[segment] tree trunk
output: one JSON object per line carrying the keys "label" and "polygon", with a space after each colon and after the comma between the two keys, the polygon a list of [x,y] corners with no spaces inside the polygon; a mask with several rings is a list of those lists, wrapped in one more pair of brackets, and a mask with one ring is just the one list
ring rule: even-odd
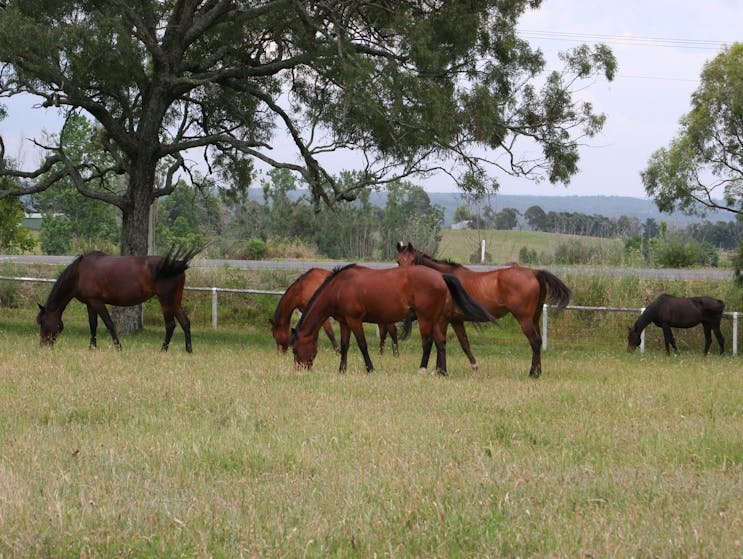
{"label": "tree trunk", "polygon": [[[147,256],[149,225],[149,209],[152,202],[152,187],[154,179],[154,165],[151,173],[146,172],[130,178],[129,190],[131,197],[131,203],[126,210],[122,210],[122,231],[121,256]],[[143,309],[142,304],[130,307],[112,307],[112,317],[119,334],[126,334],[139,331],[143,328]]]}

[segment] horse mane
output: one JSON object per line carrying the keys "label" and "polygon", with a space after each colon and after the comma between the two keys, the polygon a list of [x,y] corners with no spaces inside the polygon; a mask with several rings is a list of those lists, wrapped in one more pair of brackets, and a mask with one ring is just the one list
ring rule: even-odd
{"label": "horse mane", "polygon": [[295,328],[296,331],[299,332],[303,324],[305,317],[308,313],[318,297],[330,281],[334,279],[337,275],[346,270],[355,267],[356,263],[352,263],[342,266],[338,266],[333,269],[331,274],[321,283],[308,302]]}
{"label": "horse mane", "polygon": [[310,273],[312,269],[309,269],[300,275],[295,281],[291,283],[282,295],[276,307],[273,318],[272,320],[274,324],[278,323],[280,316],[280,309],[282,308],[282,304],[287,295],[290,291],[294,287],[300,282]]}
{"label": "horse mane", "polygon": [[82,254],[75,258],[59,275],[50,292],[45,305],[48,306],[58,298],[62,287],[73,275],[76,271],[81,260],[89,254],[103,254],[96,251],[97,252]]}
{"label": "horse mane", "polygon": [[437,263],[444,264],[457,268],[463,267],[461,266],[463,265],[450,259],[438,259],[414,247],[412,247],[414,256],[413,263],[417,265],[422,265],[424,260],[427,259]]}

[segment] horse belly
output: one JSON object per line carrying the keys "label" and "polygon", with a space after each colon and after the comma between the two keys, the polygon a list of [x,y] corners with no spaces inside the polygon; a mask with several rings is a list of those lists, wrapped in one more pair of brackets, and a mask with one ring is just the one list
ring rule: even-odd
{"label": "horse belly", "polygon": [[78,299],[84,302],[91,300],[99,300],[105,303],[120,306],[130,306],[140,304],[151,298],[156,293],[151,281],[143,280],[135,274],[125,273],[117,273],[119,274],[103,275],[96,281],[90,281],[80,285]]}

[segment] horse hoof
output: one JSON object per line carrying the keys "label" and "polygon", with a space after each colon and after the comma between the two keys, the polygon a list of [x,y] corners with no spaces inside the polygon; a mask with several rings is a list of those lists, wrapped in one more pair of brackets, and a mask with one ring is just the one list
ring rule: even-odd
{"label": "horse hoof", "polygon": [[426,368],[422,367],[420,368],[419,369],[419,375],[425,376],[427,373],[427,372]]}

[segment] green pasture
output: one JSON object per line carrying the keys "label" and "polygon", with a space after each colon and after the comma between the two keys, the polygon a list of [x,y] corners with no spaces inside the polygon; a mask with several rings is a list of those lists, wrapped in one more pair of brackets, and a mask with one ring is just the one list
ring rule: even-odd
{"label": "green pasture", "polygon": [[[231,320],[215,332],[201,315],[201,300],[189,301],[194,320],[194,354],[185,354],[182,333],[177,329],[169,354],[158,353],[163,333],[154,308],[149,308],[144,332],[123,338],[123,351],[116,352],[104,330],[99,333],[99,350],[90,351],[83,305],[73,303],[65,317],[65,330],[53,350],[39,348],[32,306],[0,309],[0,557],[740,557],[743,520],[743,367],[739,356],[701,356],[700,333],[679,332],[681,355],[668,358],[659,348],[661,333],[649,331],[647,353],[626,354],[623,337],[629,316],[584,316],[568,312],[551,317],[550,346],[543,356],[544,375],[538,381],[527,378],[530,350],[511,318],[502,327],[468,328],[482,370],[475,377],[452,336],[448,342],[449,377],[417,375],[420,347],[417,330],[402,346],[400,358],[372,353],[376,371],[366,376],[357,347],[352,342],[348,375],[337,374],[338,359],[322,336],[314,370],[295,372],[290,355],[277,355],[266,322]],[[369,346],[377,346],[372,327],[368,328]],[[241,308],[236,299],[227,308]]]}
{"label": "green pasture", "polygon": [[534,251],[539,255],[552,255],[560,244],[578,243],[587,247],[595,247],[604,253],[614,255],[623,250],[623,241],[619,239],[609,239],[532,231],[510,230],[458,230],[444,229],[436,256],[465,264],[471,261],[470,257],[475,253],[478,264],[481,248],[481,241],[484,240],[489,258],[488,263],[501,265],[507,262],[519,262],[519,251],[524,247]]}

